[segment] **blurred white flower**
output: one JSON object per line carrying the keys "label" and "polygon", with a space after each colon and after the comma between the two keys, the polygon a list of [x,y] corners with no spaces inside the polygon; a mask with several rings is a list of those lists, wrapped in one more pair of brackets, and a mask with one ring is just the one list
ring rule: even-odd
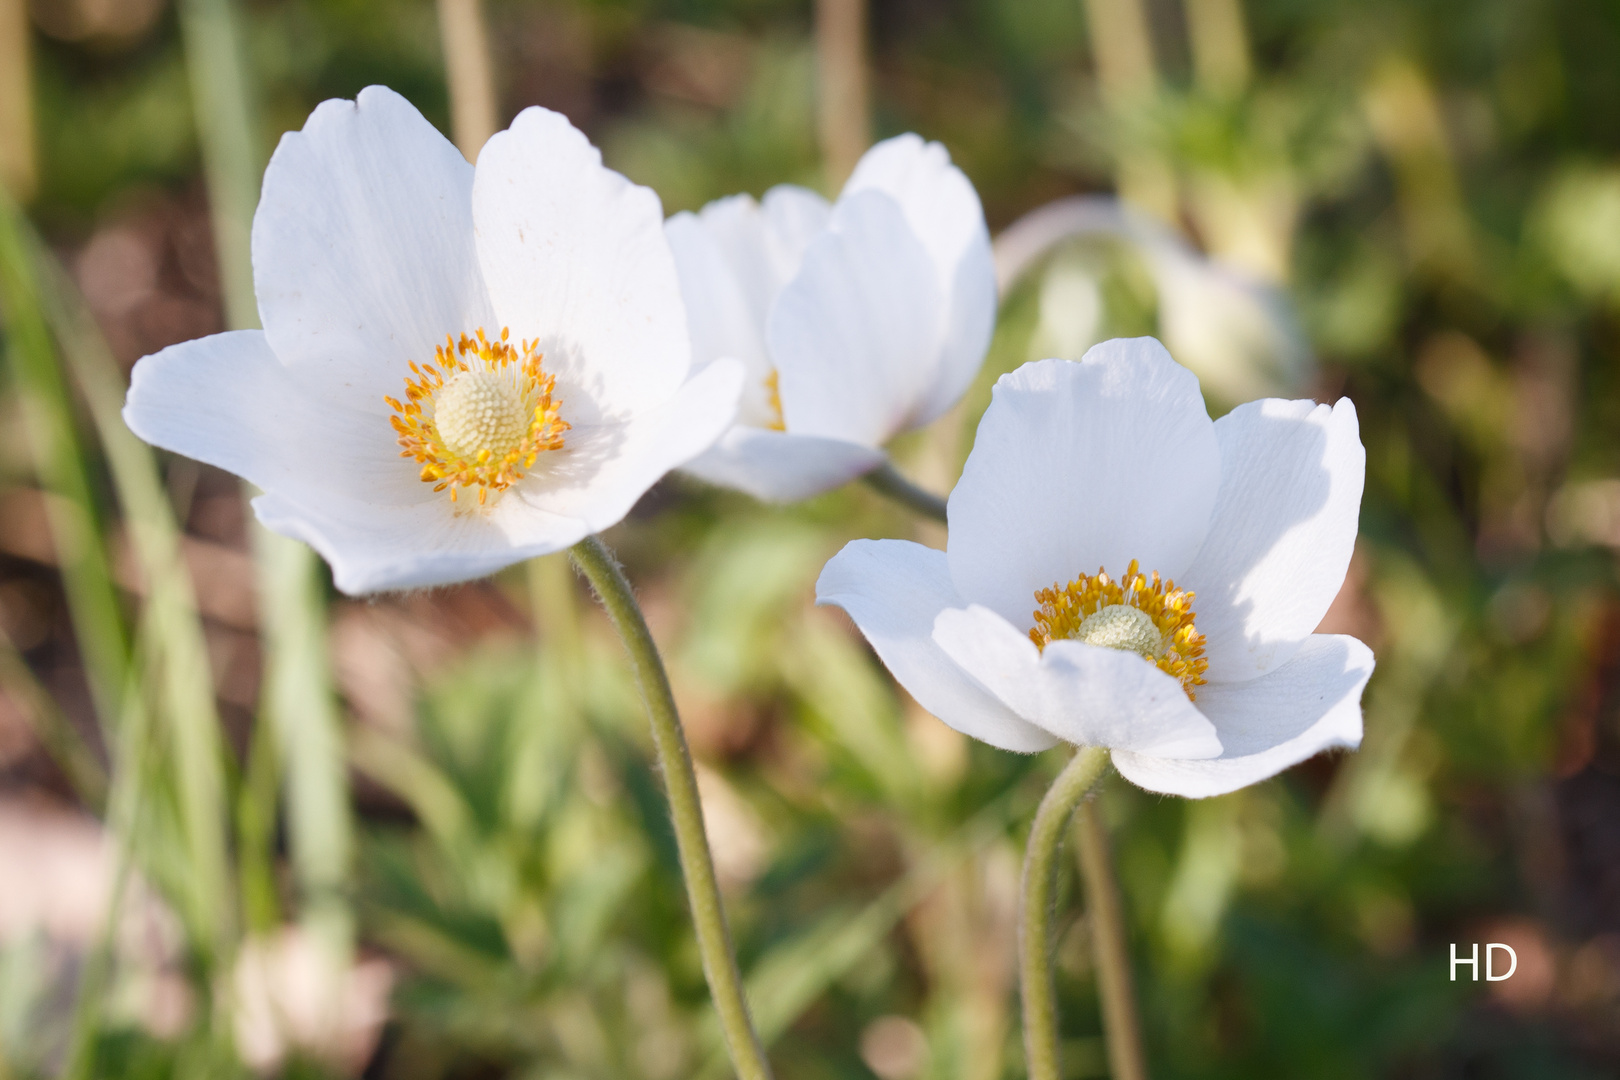
{"label": "blurred white flower", "polygon": [[476,171],[403,97],[373,86],[354,100],[319,105],[302,131],[285,135],[267,170],[251,239],[262,330],[225,333],[171,347],[137,364],[124,415],[130,428],[149,442],[235,472],[265,490],[253,506],[267,528],[310,543],[331,563],[338,588],[350,593],[441,584],[485,575],[516,561],[561,549],[620,520],[657,478],[708,447],[734,418],[742,368],[728,361],[693,373],[679,286],[656,195],[602,166],[598,151],[558,113],[529,108],[483,148]]}
{"label": "blurred white flower", "polygon": [[[1270,394],[1295,392],[1308,381],[1313,369],[1313,354],[1291,303],[1283,290],[1236,267],[1199,254],[1176,232],[1110,197],[1076,196],[1045,205],[1013,223],[996,239],[995,254],[998,278],[1003,293],[1057,246],[1073,240],[1102,238],[1121,242],[1142,259],[1152,277],[1158,300],[1159,331],[1173,353],[1222,399],[1239,402]],[[1077,283],[1064,279],[1060,291],[1042,290],[1042,324],[1064,321],[1061,314],[1047,312],[1048,302],[1059,302],[1077,293]],[[1082,271],[1072,262],[1059,261],[1050,271],[1071,279]]]}
{"label": "blurred white flower", "polygon": [[344,1075],[357,1075],[371,1057],[387,1017],[394,972],[387,962],[376,958],[355,963],[342,962],[315,937],[296,927],[284,927],[272,936],[248,939],[239,951],[232,977],[233,1024],[237,1051],[243,1062],[262,1075],[276,1073],[293,1053],[328,1064]]}
{"label": "blurred white flower", "polygon": [[817,586],[819,602],[844,607],[897,678],[927,710],[965,733],[1005,749],[1029,752],[1063,741],[1109,748],[1121,774],[1150,790],[1195,797],[1219,794],[1259,781],[1328,747],[1360,744],[1360,695],[1374,664],[1370,649],[1352,637],[1312,634],[1344,580],[1356,536],[1365,460],[1353,406],[1272,399],[1252,402],[1211,423],[1194,377],[1151,338],[1106,341],[1077,362],[1044,359],[1000,379],[961,478],[950,497],[947,551],[895,540],[856,540],[826,565]]}
{"label": "blurred white flower", "polygon": [[771,189],[760,203],[744,194],[712,202],[698,214],[678,213],[666,225],[685,295],[695,360],[701,364],[725,357],[741,359],[748,371],[737,424],[709,451],[685,467],[697,476],[765,499],[793,501],[833,488],[884,463],[883,444],[900,432],[925,425],[949,408],[969,386],[988,348],[995,321],[996,294],[988,234],[977,193],[941,145],[908,134],[877,144],[864,155],[835,204],[806,189],[785,185]]}

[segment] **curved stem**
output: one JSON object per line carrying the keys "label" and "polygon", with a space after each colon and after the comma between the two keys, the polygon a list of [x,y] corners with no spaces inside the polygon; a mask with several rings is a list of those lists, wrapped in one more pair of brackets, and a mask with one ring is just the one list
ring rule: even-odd
{"label": "curved stem", "polygon": [[1029,1080],[1060,1080],[1058,1029],[1050,959],[1050,931],[1053,884],[1057,850],[1072,813],[1100,779],[1108,762],[1107,750],[1087,746],[1076,753],[1044,797],[1036,813],[1026,847],[1022,887],[1019,940],[1024,1043]]}
{"label": "curved stem", "polygon": [[611,552],[598,537],[591,536],[575,545],[569,554],[590,583],[628,650],[652,728],[659,764],[663,772],[679,854],[703,966],[730,1055],[740,1080],[770,1080],[771,1070],[751,1020],[729,935],[705,830],[693,764],[664,666],[629,583]]}
{"label": "curved stem", "polygon": [[899,473],[891,463],[886,463],[866,474],[863,478],[868,485],[883,494],[917,513],[942,523],[947,521],[947,500],[914,484]]}
{"label": "curved stem", "polygon": [[1091,934],[1111,1080],[1146,1080],[1147,1072],[1137,1016],[1119,889],[1113,873],[1106,829],[1094,801],[1082,802],[1077,813],[1077,847]]}

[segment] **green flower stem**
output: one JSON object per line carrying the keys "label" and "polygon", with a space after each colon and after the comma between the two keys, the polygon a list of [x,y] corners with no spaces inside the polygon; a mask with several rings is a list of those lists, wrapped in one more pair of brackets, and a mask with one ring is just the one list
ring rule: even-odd
{"label": "green flower stem", "polygon": [[884,495],[923,516],[942,523],[947,521],[946,500],[914,484],[899,473],[891,463],[885,463],[862,477],[868,485]]}
{"label": "green flower stem", "polygon": [[1027,1069],[1030,1080],[1061,1080],[1057,1019],[1050,956],[1050,929],[1056,856],[1066,827],[1077,805],[1088,795],[1102,776],[1109,760],[1106,750],[1086,746],[1075,754],[1043,799],[1037,811],[1026,846],[1022,888],[1019,939],[1023,1027]]}
{"label": "green flower stem", "polygon": [[1097,977],[1109,1063],[1109,1074],[1112,1080],[1146,1080],[1147,1072],[1137,1016],[1120,894],[1113,872],[1106,827],[1094,801],[1082,801],[1076,816],[1078,854],[1091,931],[1093,958]]}
{"label": "green flower stem", "polygon": [[598,537],[589,537],[575,545],[569,554],[590,583],[628,650],[651,725],[657,754],[664,778],[697,940],[711,994],[739,1080],[770,1080],[771,1070],[751,1019],[729,935],[704,825],[693,764],[665,668],[630,585],[611,552]]}

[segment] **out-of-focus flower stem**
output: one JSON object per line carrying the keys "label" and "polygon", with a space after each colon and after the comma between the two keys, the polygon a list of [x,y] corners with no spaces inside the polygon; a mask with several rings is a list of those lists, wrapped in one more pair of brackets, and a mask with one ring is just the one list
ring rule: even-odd
{"label": "out-of-focus flower stem", "polygon": [[662,771],[697,940],[711,994],[739,1080],[770,1080],[771,1071],[750,1015],[730,938],[705,830],[694,767],[668,678],[656,645],[628,582],[612,553],[598,537],[591,536],[572,547],[571,558],[593,588],[628,651],[652,729],[659,764]]}
{"label": "out-of-focus flower stem", "polygon": [[37,188],[37,159],[34,134],[33,91],[30,57],[30,27],[26,0],[0,0],[0,186],[4,186],[18,203],[28,203]]}
{"label": "out-of-focus flower stem", "polygon": [[1077,847],[1091,932],[1093,958],[1101,1003],[1109,1064],[1111,1080],[1146,1080],[1147,1073],[1137,1014],[1121,901],[1113,870],[1106,828],[1094,800],[1083,801],[1076,812]]}
{"label": "out-of-focus flower stem", "polygon": [[484,143],[498,130],[497,101],[487,28],[481,0],[438,0],[437,6],[451,107],[452,137],[458,148],[469,161],[475,161]]}
{"label": "out-of-focus flower stem", "polygon": [[1027,1070],[1030,1080],[1061,1080],[1057,1019],[1051,968],[1050,926],[1056,858],[1064,832],[1077,805],[1089,794],[1107,769],[1108,757],[1106,750],[1088,747],[1079,749],[1049,790],[1037,810],[1026,847],[1020,907],[1019,944],[1023,1031]]}
{"label": "out-of-focus flower stem", "polygon": [[871,141],[870,100],[866,26],[868,15],[867,0],[817,0],[815,17],[818,78],[818,123],[828,189],[836,192],[848,178]]}
{"label": "out-of-focus flower stem", "polygon": [[947,503],[945,499],[914,484],[898,472],[891,464],[887,462],[863,476],[864,481],[874,489],[918,514],[944,524],[947,519]]}

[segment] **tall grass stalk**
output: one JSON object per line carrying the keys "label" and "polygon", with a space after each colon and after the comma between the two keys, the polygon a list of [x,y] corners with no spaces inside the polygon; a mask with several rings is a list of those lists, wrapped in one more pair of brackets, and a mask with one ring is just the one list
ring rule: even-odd
{"label": "tall grass stalk", "polygon": [[141,655],[147,659],[131,676],[141,679],[157,704],[157,717],[171,736],[166,740],[188,862],[179,899],[197,947],[207,956],[229,951],[233,935],[225,828],[226,788],[224,746],[214,701],[212,674],[190,578],[182,558],[179,529],[153,452],[122,423],[121,410],[126,387],[122,371],[105,344],[85,303],[52,257],[29,229],[23,238],[42,283],[45,312],[63,347],[63,356],[86,405],[105,456],[129,541],[146,594],[140,620]]}
{"label": "tall grass stalk", "polygon": [[136,866],[146,804],[147,782],[157,763],[152,736],[151,712],[138,685],[132,685],[126,697],[127,706],[118,726],[119,739],[114,750],[114,779],[107,806],[106,827],[114,842],[116,867],[100,931],[88,954],[80,979],[61,1080],[91,1080],[96,1074],[96,1053],[106,986],[111,974],[118,931],[131,877]]}
{"label": "tall grass stalk", "polygon": [[353,920],[348,898],[353,841],[344,739],[331,684],[325,599],[317,565],[306,545],[258,528],[255,541],[260,586],[262,635],[267,658],[264,709],[276,733],[274,751],[282,766],[293,871],[301,889],[301,921],[334,958],[346,962],[353,945]]}
{"label": "tall grass stalk", "polygon": [[69,612],[91,696],[107,740],[111,741],[128,675],[128,638],[119,601],[115,592],[87,449],[79,438],[75,406],[46,322],[28,243],[28,227],[17,204],[0,191],[0,313],[5,325],[5,355],[24,405],[25,426],[38,480],[46,494],[45,505]]}
{"label": "tall grass stalk", "polygon": [[34,736],[61,770],[84,805],[99,815],[105,808],[108,780],[106,772],[92,748],[87,744],[36,678],[4,630],[0,628],[0,688],[21,706],[23,715]]}

